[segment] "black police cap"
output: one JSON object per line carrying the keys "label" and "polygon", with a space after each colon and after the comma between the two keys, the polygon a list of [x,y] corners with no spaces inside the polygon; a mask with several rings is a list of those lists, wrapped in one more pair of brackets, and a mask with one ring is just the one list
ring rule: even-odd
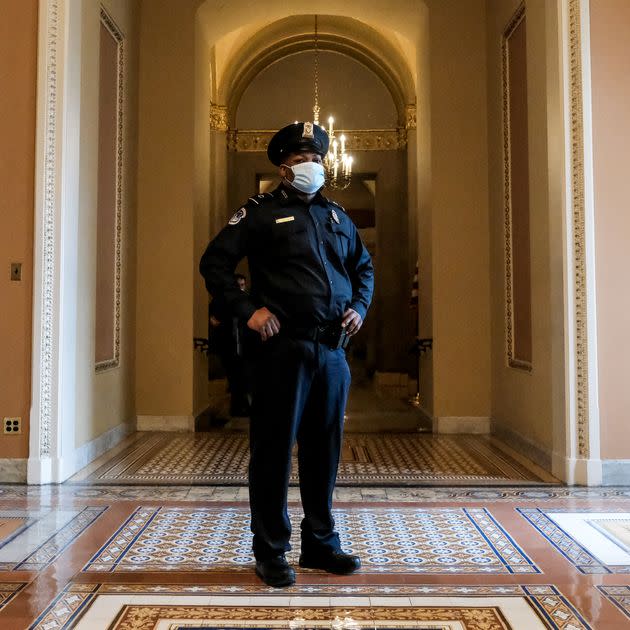
{"label": "black police cap", "polygon": [[329,145],[329,138],[327,133],[324,128],[311,122],[296,122],[281,129],[274,135],[269,143],[267,150],[267,154],[270,161],[276,166],[280,166],[288,154],[305,151],[311,151],[319,154],[323,157],[327,154]]}

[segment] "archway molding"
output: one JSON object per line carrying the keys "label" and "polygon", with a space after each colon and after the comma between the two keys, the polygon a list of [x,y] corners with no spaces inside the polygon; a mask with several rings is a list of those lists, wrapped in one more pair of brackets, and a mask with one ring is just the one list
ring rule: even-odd
{"label": "archway molding", "polygon": [[[357,61],[372,71],[384,84],[390,93],[397,110],[399,126],[404,127],[406,120],[406,106],[416,102],[416,87],[408,62],[398,50],[374,29],[354,19],[336,16],[319,16],[318,25],[320,50],[343,54]],[[280,20],[262,29],[244,46],[235,52],[224,64],[227,69],[220,81],[217,92],[218,102],[227,106],[229,128],[235,128],[236,113],[244,91],[257,75],[270,65],[288,56],[315,49],[314,16],[297,16]]]}

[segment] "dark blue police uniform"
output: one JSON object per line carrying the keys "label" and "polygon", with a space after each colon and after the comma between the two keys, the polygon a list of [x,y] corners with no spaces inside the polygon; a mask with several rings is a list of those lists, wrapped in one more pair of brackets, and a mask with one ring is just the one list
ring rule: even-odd
{"label": "dark blue police uniform", "polygon": [[[370,257],[353,223],[341,207],[317,193],[310,203],[304,202],[292,188],[281,186],[272,192],[250,198],[209,245],[201,260],[200,269],[210,293],[224,297],[233,312],[246,322],[258,308],[265,307],[277,316],[281,325],[280,333],[263,342],[259,340],[251,356],[253,381],[250,433],[250,458],[249,481],[254,553],[258,560],[275,556],[288,550],[291,530],[287,510],[287,495],[293,445],[297,439],[301,499],[305,510],[302,525],[302,552],[338,551],[340,547],[332,515],[332,498],[340,455],[344,413],[350,381],[350,373],[343,349],[333,349],[330,344],[330,330],[339,325],[345,311],[351,307],[364,319],[373,294],[373,269]],[[247,295],[241,291],[232,278],[236,265],[244,256],[248,256],[252,290]]]}

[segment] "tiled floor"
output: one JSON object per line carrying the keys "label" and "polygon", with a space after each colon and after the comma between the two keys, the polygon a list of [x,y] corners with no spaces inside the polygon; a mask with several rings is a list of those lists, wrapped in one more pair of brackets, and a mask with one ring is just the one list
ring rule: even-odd
{"label": "tiled floor", "polygon": [[[337,481],[338,486],[468,485],[473,484],[494,485],[510,483],[531,484],[557,483],[556,479],[496,439],[486,436],[457,436],[424,434],[413,432],[385,434],[347,433],[344,437],[344,444]],[[211,432],[193,434],[135,433],[115,450],[72,478],[72,483],[153,484],[209,484],[246,485],[249,454],[247,432],[216,430]],[[292,483],[297,483],[297,476],[292,476]]]}
{"label": "tiled floor", "polygon": [[[334,577],[319,571],[298,570],[297,584],[288,589],[270,589],[253,575],[244,488],[92,486],[64,485],[50,488],[0,486],[0,628],[23,630],[30,628],[132,629],[223,628],[436,628],[461,629],[630,628],[630,583],[626,531],[630,513],[630,488],[567,488],[559,486],[484,488],[337,488],[336,517],[346,548],[361,553],[365,567],[354,576]],[[291,516],[299,520],[300,505],[292,488]]]}

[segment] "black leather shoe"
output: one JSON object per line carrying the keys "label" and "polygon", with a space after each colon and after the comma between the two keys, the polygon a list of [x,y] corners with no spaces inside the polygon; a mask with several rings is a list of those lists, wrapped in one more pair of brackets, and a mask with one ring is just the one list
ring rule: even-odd
{"label": "black leather shoe", "polygon": [[256,561],[255,573],[268,585],[274,587],[280,587],[292,585],[295,581],[295,571],[288,564],[283,554],[270,558]]}
{"label": "black leather shoe", "polygon": [[340,575],[344,575],[352,573],[358,570],[361,566],[361,562],[358,556],[345,553],[342,550],[333,552],[310,552],[301,554],[299,560],[299,566],[305,568],[322,569],[327,572]]}

